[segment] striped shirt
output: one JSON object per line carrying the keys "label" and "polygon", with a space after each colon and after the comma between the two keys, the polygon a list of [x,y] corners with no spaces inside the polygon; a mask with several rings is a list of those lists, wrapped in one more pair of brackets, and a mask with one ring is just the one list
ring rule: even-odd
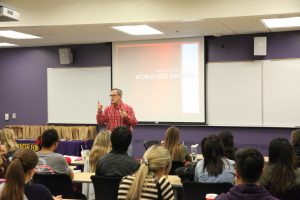
{"label": "striped shirt", "polygon": [[[136,125],[137,123],[133,109],[129,105],[125,104],[122,101],[116,106],[113,104],[105,108],[104,112],[101,110],[99,108],[96,117],[98,125],[99,124],[106,124],[106,129],[112,131],[115,127],[120,126],[125,126],[129,127],[132,132],[132,127]],[[124,120],[121,116],[120,111],[125,111],[127,114],[127,116]]]}
{"label": "striped shirt", "polygon": [[[175,200],[172,187],[170,183],[165,177],[161,177],[158,181],[158,185],[156,179],[152,178],[146,178],[146,180],[143,186],[140,200],[157,200],[158,198],[158,189],[156,188],[160,187],[161,192],[162,200]],[[119,187],[118,194],[118,200],[125,200],[129,190],[133,182],[135,177],[133,176],[127,176],[122,179],[122,180]]]}

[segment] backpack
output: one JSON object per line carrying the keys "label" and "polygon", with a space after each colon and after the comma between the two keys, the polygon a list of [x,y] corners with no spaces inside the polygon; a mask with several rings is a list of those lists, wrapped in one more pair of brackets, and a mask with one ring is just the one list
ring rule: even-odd
{"label": "backpack", "polygon": [[197,163],[198,162],[192,162],[190,165],[182,167],[180,167],[176,169],[175,170],[175,174],[179,176],[182,182],[185,181],[194,181],[195,174],[195,170]]}

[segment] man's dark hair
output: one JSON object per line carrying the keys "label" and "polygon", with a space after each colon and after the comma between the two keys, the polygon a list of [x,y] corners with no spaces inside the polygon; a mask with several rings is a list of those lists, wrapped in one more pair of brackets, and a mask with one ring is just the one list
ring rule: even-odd
{"label": "man's dark hair", "polygon": [[112,130],[111,137],[110,136],[112,146],[112,150],[118,153],[123,153],[127,152],[127,150],[131,142],[132,136],[132,134],[129,128],[125,126],[119,126]]}
{"label": "man's dark hair", "polygon": [[48,148],[52,146],[55,143],[59,141],[59,137],[57,131],[54,129],[50,129],[48,130],[47,130],[43,132],[41,140],[42,140],[42,147]]}
{"label": "man's dark hair", "polygon": [[254,183],[258,181],[262,173],[264,165],[264,159],[261,153],[257,150],[253,148],[244,148],[239,150],[238,150],[235,155],[236,169],[239,174],[244,182],[250,183]]}

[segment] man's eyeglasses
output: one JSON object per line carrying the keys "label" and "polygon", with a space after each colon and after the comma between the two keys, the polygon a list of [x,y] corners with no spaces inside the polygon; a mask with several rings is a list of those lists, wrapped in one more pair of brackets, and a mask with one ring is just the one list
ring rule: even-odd
{"label": "man's eyeglasses", "polygon": [[111,94],[108,96],[112,97],[119,96],[116,94]]}

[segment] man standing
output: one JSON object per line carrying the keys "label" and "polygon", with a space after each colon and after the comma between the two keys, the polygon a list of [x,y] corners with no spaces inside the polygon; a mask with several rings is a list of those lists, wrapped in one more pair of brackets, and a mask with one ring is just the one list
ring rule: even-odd
{"label": "man standing", "polygon": [[[113,131],[114,128],[118,126],[125,126],[129,128],[132,132],[133,128],[131,128],[137,124],[137,122],[133,109],[128,105],[122,102],[122,90],[115,88],[113,89],[112,89],[110,94],[111,100],[111,105],[105,108],[104,112],[101,110],[103,109],[103,105],[102,104],[98,102],[98,111],[96,117],[98,125],[99,124],[105,124],[107,129],[111,131]],[[129,155],[132,156],[132,145],[130,145],[128,152]]]}

